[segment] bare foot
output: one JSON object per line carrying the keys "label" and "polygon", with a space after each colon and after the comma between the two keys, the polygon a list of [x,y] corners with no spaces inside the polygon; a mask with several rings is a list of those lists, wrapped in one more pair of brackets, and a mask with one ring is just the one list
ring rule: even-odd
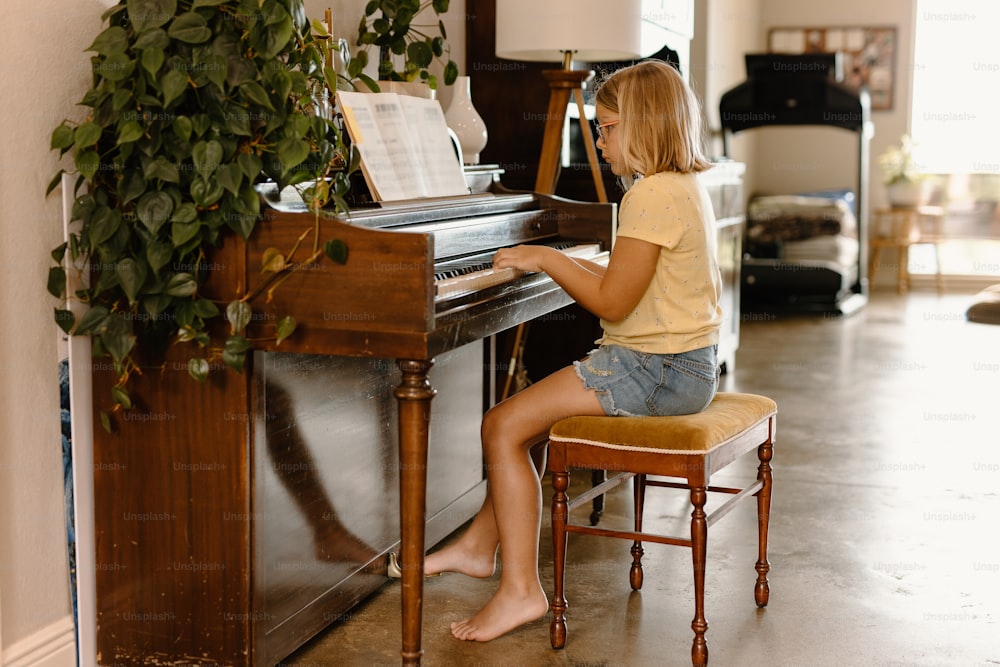
{"label": "bare foot", "polygon": [[496,550],[487,556],[481,554],[468,551],[462,547],[461,543],[457,542],[425,557],[424,571],[425,577],[445,572],[456,572],[477,578],[489,578],[494,574],[496,567]]}
{"label": "bare foot", "polygon": [[540,587],[530,594],[506,593],[502,586],[491,599],[474,617],[450,624],[453,637],[464,640],[485,642],[496,638],[520,626],[538,619],[545,615],[548,609],[548,602],[545,594]]}

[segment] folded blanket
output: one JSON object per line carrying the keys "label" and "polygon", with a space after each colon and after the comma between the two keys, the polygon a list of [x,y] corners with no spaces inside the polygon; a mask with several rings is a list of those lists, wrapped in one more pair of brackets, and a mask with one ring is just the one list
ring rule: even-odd
{"label": "folded blanket", "polygon": [[857,238],[857,222],[847,203],[841,199],[788,195],[757,196],[749,202],[747,220],[747,239],[750,244],[771,244],[808,239],[823,236],[841,236]]}

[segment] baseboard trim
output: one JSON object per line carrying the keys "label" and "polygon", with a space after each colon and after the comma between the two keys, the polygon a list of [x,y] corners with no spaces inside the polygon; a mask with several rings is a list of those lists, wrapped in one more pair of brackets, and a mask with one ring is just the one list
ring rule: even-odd
{"label": "baseboard trim", "polygon": [[0,657],[0,663],[6,667],[77,667],[74,626],[71,614],[63,618],[19,641],[3,651]]}

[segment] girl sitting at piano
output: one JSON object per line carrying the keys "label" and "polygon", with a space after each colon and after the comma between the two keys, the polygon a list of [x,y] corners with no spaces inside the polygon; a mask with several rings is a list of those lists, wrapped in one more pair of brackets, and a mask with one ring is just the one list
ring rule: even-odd
{"label": "girl sitting at piano", "polygon": [[546,440],[550,427],[558,420],[575,415],[675,415],[695,413],[709,406],[718,388],[717,346],[722,315],[720,300],[722,285],[717,259],[713,209],[707,193],[696,174],[711,167],[702,154],[701,111],[695,96],[675,69],[662,61],[645,61],[610,74],[596,92],[597,147],[626,188],[619,210],[617,238],[606,266],[569,256],[549,247],[529,245],[500,249],[493,258],[494,267],[546,273],[582,306],[600,318],[603,331],[598,348],[584,358],[530,386],[489,410],[483,419],[481,434],[489,486],[484,504],[462,537],[426,558],[425,574],[455,571],[481,579],[494,575],[498,548],[502,565],[499,587],[487,604],[471,617],[451,624],[451,632],[458,639],[488,641],[546,614],[549,600],[540,582],[537,563],[542,502],[540,478],[529,450]]}

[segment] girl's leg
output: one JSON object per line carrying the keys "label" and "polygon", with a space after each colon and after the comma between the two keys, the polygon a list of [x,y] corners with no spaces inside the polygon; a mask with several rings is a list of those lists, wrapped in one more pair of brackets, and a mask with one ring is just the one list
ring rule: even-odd
{"label": "girl's leg", "polygon": [[[499,544],[499,537],[493,510],[491,490],[488,486],[483,504],[471,523],[461,537],[452,544],[426,556],[424,572],[427,576],[445,572],[458,572],[475,578],[490,578],[495,572],[497,551]],[[532,462],[538,477],[543,476],[545,469],[545,449],[542,445],[544,439],[531,448]]]}
{"label": "girl's leg", "polygon": [[[496,544],[500,545],[502,568],[499,588],[492,599],[475,616],[452,624],[452,634],[461,639],[487,641],[544,615],[548,608],[547,597],[538,578],[538,546],[542,503],[540,482],[530,454],[531,445],[545,438],[553,423],[568,416],[605,414],[594,392],[586,389],[572,367],[567,367],[531,386],[489,411],[484,419],[482,433],[489,488],[487,501],[465,535],[437,558],[428,560],[436,567],[449,562],[455,570],[486,576],[484,564],[488,561],[491,573]],[[468,559],[465,566],[457,564],[462,555]]]}

